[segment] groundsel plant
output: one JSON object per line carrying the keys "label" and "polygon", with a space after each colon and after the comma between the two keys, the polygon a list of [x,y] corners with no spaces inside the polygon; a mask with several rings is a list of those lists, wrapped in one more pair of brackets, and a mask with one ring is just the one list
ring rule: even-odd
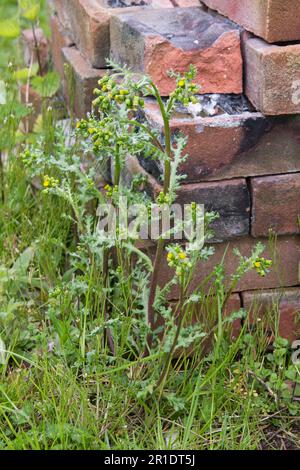
{"label": "groundsel plant", "polygon": [[[110,362],[128,358],[137,362],[132,372],[132,378],[139,378],[138,396],[142,398],[157,391],[160,398],[164,393],[165,386],[171,367],[180,367],[180,362],[198,350],[214,348],[221,353],[221,344],[226,326],[245,313],[240,311],[225,319],[224,313],[228,299],[240,278],[252,268],[260,275],[266,275],[272,263],[262,257],[263,245],[258,244],[247,259],[238,253],[237,270],[226,289],[225,284],[224,259],[211,274],[195,287],[195,274],[214,252],[212,245],[203,245],[214,236],[209,226],[219,216],[213,212],[203,214],[203,244],[193,243],[193,239],[172,241],[172,227],[169,239],[161,234],[155,241],[149,240],[150,249],[128,231],[128,238],[119,236],[122,198],[129,204],[143,204],[150,217],[153,202],[160,208],[170,208],[176,201],[178,190],[185,176],[179,173],[181,164],[188,157],[185,151],[187,139],[182,135],[171,136],[170,121],[178,105],[186,106],[197,101],[198,88],[193,82],[197,71],[192,65],[184,75],[172,73],[175,89],[168,99],[163,99],[154,83],[147,76],[141,76],[110,62],[111,71],[98,81],[91,115],[77,122],[72,145],[65,146],[63,132],[57,127],[55,140],[51,154],[45,154],[43,141],[25,149],[22,155],[24,164],[34,178],[40,178],[39,186],[45,198],[60,198],[69,208],[63,215],[72,228],[74,236],[70,249],[70,263],[68,275],[64,275],[61,287],[53,292],[49,315],[51,321],[58,325],[57,315],[53,306],[57,304],[61,291],[67,289],[71,299],[75,297],[79,315],[74,336],[79,341],[81,361],[86,362],[109,351]],[[128,157],[148,158],[162,161],[164,169],[160,191],[154,196],[143,189],[147,186],[147,176],[142,172],[128,180],[126,176],[126,164]],[[99,236],[97,210],[104,202],[110,208],[106,218],[116,217],[115,232],[106,237]],[[147,100],[156,101],[163,123],[163,132],[158,131],[145,119],[144,108]],[[217,306],[211,319],[205,318],[203,307],[207,298],[217,298]],[[101,189],[97,182],[99,168],[111,179]],[[191,222],[196,224],[199,213],[193,201],[190,205]],[[154,360],[158,362],[156,367],[150,369],[145,365]],[[90,345],[93,338],[98,338],[96,351]],[[170,276],[162,282],[162,272],[168,272]],[[66,341],[59,331],[60,341]],[[173,219],[173,231],[177,228]],[[172,302],[167,299],[179,299]]]}

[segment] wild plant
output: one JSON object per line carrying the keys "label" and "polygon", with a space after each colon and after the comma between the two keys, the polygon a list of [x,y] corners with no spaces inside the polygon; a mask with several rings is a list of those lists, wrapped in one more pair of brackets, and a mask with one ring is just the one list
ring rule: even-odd
{"label": "wild plant", "polygon": [[[158,357],[161,364],[152,375],[150,388],[157,389],[161,395],[173,360],[177,356],[185,357],[189,351],[200,348],[217,326],[216,345],[217,352],[223,337],[223,328],[226,322],[224,312],[228,299],[241,277],[251,269],[256,269],[259,275],[264,275],[268,272],[271,262],[261,257],[264,248],[259,242],[248,259],[238,253],[237,272],[233,275],[229,288],[225,289],[223,264],[217,266],[210,277],[213,283],[209,288],[210,295],[218,298],[217,317],[205,328],[205,318],[198,317],[199,321],[193,324],[193,314],[205,302],[204,285],[210,282],[205,279],[195,291],[190,288],[195,272],[214,252],[213,246],[209,245],[195,249],[193,243],[167,243],[162,233],[155,243],[155,254],[151,257],[141,247],[135,233],[129,233],[125,241],[120,235],[118,221],[120,217],[122,197],[126,197],[130,204],[142,202],[150,214],[153,200],[139,189],[144,176],[135,177],[129,185],[124,184],[122,175],[126,172],[127,155],[163,161],[164,171],[161,189],[155,200],[159,207],[171,207],[176,200],[178,190],[184,177],[180,172],[180,165],[188,157],[185,153],[186,137],[182,135],[171,136],[170,121],[179,103],[185,106],[196,100],[197,87],[193,82],[195,71],[192,65],[184,75],[174,74],[175,90],[167,100],[162,99],[156,86],[148,77],[141,77],[110,62],[113,70],[99,81],[99,88],[95,89],[94,112],[76,124],[76,147],[64,150],[59,143],[55,144],[53,155],[48,155],[42,139],[39,145],[25,150],[22,157],[25,165],[34,177],[40,176],[43,192],[51,197],[63,199],[70,206],[79,250],[73,260],[73,274],[88,271],[92,277],[89,282],[93,284],[95,276],[99,280],[98,293],[86,286],[89,293],[88,306],[83,307],[80,323],[80,345],[81,357],[84,361],[87,353],[88,331],[92,331],[92,336],[101,334],[113,357],[125,356],[136,358]],[[95,209],[104,202],[117,214],[116,233],[101,238]],[[144,100],[155,99],[164,122],[163,135],[143,118]],[[111,167],[112,181],[101,190],[95,183],[95,168]],[[204,221],[206,242],[213,236],[209,226],[218,216],[214,213],[206,213]],[[173,274],[164,286],[159,283],[160,274],[165,263]],[[90,309],[96,301],[102,325],[94,327]],[[171,289],[178,291],[178,301],[172,304],[167,301]],[[198,216],[195,203],[191,203],[191,212],[194,218]],[[87,162],[92,154],[93,164]],[[113,215],[108,212],[108,219]]]}
{"label": "wild plant", "polygon": [[[275,333],[276,341],[267,358],[265,332],[251,328],[244,308],[227,316],[226,306],[232,292],[236,292],[239,280],[251,269],[261,276],[267,275],[272,263],[261,255],[264,247],[259,243],[247,257],[236,251],[227,251],[208,276],[195,284],[196,275],[214,253],[211,227],[218,214],[206,213],[204,221],[205,245],[197,250],[191,240],[174,243],[172,226],[167,240],[160,235],[147,250],[147,241],[139,240],[140,220],[124,239],[121,225],[109,236],[99,230],[99,207],[104,204],[111,208],[117,220],[122,218],[122,198],[126,197],[130,205],[141,202],[147,215],[153,203],[169,208],[176,198],[184,177],[180,171],[181,162],[186,158],[186,137],[170,133],[170,122],[178,104],[185,106],[196,99],[197,88],[193,85],[194,67],[182,76],[174,75],[175,91],[168,100],[161,98],[152,81],[112,64],[110,74],[102,79],[96,91],[93,112],[73,128],[51,120],[47,136],[47,126],[19,137],[20,121],[14,124],[9,163],[4,169],[4,200],[1,204],[0,321],[0,357],[2,378],[0,408],[0,447],[98,447],[158,446],[162,448],[205,448],[250,447],[258,416],[265,420],[285,409],[296,415],[298,408],[289,384],[299,382],[299,367],[290,363],[290,348]],[[128,179],[126,169],[129,156],[162,161],[164,171],[158,194],[151,193],[145,172]],[[145,120],[144,107],[147,100],[155,100],[165,123],[162,133]],[[226,256],[236,256],[237,269],[231,276],[226,273]],[[244,325],[235,341],[232,340],[232,326],[238,320]],[[102,169],[112,179],[103,185],[99,173]],[[9,97],[15,87],[11,69],[11,85],[5,87]],[[192,202],[190,209],[194,219],[200,216]],[[46,97],[48,107],[52,105],[52,98]],[[166,271],[169,275],[163,282],[162,275]]]}

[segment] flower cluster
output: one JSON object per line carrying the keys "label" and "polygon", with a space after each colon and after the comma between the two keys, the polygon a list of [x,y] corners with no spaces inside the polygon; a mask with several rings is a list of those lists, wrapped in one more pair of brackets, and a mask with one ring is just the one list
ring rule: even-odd
{"label": "flower cluster", "polygon": [[87,120],[81,119],[83,120],[77,122],[76,127],[81,133],[85,138],[91,138],[93,145],[93,152],[96,153],[105,149],[111,150],[115,146],[119,147],[126,146],[129,140],[129,135],[124,133],[122,136],[121,132],[116,128],[116,126],[112,119],[106,117],[101,120],[96,122],[93,118]]}
{"label": "flower cluster", "polygon": [[189,71],[182,76],[178,74],[170,75],[176,77],[176,88],[170,96],[170,98],[176,101],[182,103],[185,107],[192,103],[194,104],[198,102],[195,96],[199,91],[199,87],[191,81],[196,77],[197,72],[195,67],[191,64]]}
{"label": "flower cluster", "polygon": [[269,260],[262,257],[259,257],[254,261],[253,266],[259,275],[262,277],[266,276],[266,274],[268,274],[272,265],[272,260]]}
{"label": "flower cluster", "polygon": [[106,192],[106,196],[109,198],[113,198],[116,194],[117,195],[119,190],[118,186],[113,186],[113,187],[108,184],[104,186],[104,188]]}
{"label": "flower cluster", "polygon": [[84,120],[78,121],[76,125],[77,129],[81,131],[82,135],[86,138],[90,137],[93,142],[93,151],[96,153],[101,149],[109,147],[115,143],[115,139],[116,137],[113,129],[112,122],[108,118],[104,118],[104,119],[96,123],[92,120]]}
{"label": "flower cluster", "polygon": [[124,88],[123,86],[118,84],[113,78],[106,74],[103,78],[98,81],[99,88],[94,89],[94,94],[97,96],[93,102],[93,106],[99,108],[99,110],[105,113],[109,111],[113,104],[124,105],[127,110],[131,110],[136,111],[140,107],[144,107],[144,100],[137,94],[133,91]]}
{"label": "flower cluster", "polygon": [[86,177],[86,181],[87,187],[88,190],[93,191],[95,188],[95,184],[94,180],[90,177]]}
{"label": "flower cluster", "polygon": [[158,195],[156,199],[156,201],[159,205],[168,204],[170,203],[170,195],[167,193],[166,195],[162,190]]}
{"label": "flower cluster", "polygon": [[167,260],[169,267],[174,268],[177,276],[180,276],[192,268],[192,264],[189,259],[186,252],[178,245],[173,245],[175,246],[169,246],[167,249],[168,253],[167,256]]}
{"label": "flower cluster", "polygon": [[50,188],[54,188],[58,186],[59,184],[59,180],[54,178],[47,175],[45,175],[43,179],[43,186],[45,189],[46,190]]}
{"label": "flower cluster", "polygon": [[30,166],[31,165],[33,160],[34,160],[35,156],[29,149],[25,149],[24,152],[21,153],[20,156],[22,160],[24,165],[26,166]]}

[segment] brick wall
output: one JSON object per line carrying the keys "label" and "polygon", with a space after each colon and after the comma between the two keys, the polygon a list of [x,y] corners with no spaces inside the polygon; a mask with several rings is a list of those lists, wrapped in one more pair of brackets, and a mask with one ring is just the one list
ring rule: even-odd
{"label": "brick wall", "polygon": [[[187,176],[178,198],[182,203],[194,200],[220,212],[220,218],[216,225],[216,253],[204,270],[200,270],[195,282],[200,282],[203,277],[221,257],[227,245],[238,246],[246,255],[258,239],[267,243],[270,229],[278,234],[276,263],[272,273],[264,279],[249,274],[237,287],[235,302],[251,310],[258,300],[260,315],[275,301],[281,314],[280,329],[282,334],[290,339],[299,336],[300,287],[299,278],[300,241],[298,219],[300,212],[300,1],[262,0],[147,0],[140,2],[105,0],[52,0],[54,7],[52,21],[52,55],[55,66],[65,82],[63,63],[67,63],[73,72],[75,83],[75,112],[78,117],[84,116],[89,110],[93,98],[92,91],[106,67],[105,60],[109,55],[152,77],[164,96],[172,91],[172,83],[167,75],[169,69],[184,71],[191,62],[197,67],[201,109],[200,116],[178,112],[171,124],[172,132],[183,131],[189,138],[187,150],[189,157],[181,169]],[[128,173],[139,171],[149,174],[148,190],[153,194],[159,190],[161,169],[158,164],[142,161],[128,164]],[[163,127],[155,102],[148,101],[145,116],[159,129]],[[227,257],[226,270],[230,274],[235,267],[231,257]],[[165,266],[161,279],[167,279],[170,274]],[[283,295],[281,287],[289,288]],[[172,292],[172,300],[178,294]]]}

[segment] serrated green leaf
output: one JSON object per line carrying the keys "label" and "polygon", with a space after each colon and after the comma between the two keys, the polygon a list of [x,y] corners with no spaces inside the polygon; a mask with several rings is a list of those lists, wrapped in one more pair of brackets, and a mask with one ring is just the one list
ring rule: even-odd
{"label": "serrated green leaf", "polygon": [[6,19],[8,20],[0,21],[0,36],[3,37],[11,39],[17,38],[20,34],[21,30],[19,24],[16,19]]}

